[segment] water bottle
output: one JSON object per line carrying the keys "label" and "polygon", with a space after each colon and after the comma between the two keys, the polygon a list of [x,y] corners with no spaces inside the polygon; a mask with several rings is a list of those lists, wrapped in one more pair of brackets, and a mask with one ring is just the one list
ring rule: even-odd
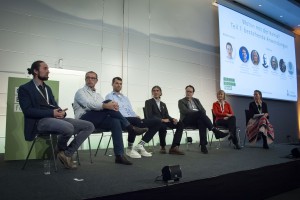
{"label": "water bottle", "polygon": [[50,160],[46,159],[44,161],[44,174],[46,175],[50,175]]}

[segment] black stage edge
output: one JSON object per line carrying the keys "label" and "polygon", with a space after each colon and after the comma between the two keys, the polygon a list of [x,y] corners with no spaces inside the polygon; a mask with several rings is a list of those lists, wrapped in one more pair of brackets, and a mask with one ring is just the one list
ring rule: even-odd
{"label": "black stage edge", "polygon": [[217,177],[182,183],[179,182],[172,185],[166,185],[162,187],[131,192],[95,198],[90,198],[95,200],[106,199],[104,200],[123,199],[133,200],[137,199],[142,200],[153,199],[183,199],[187,198],[202,199],[235,199],[252,200],[265,199],[300,187],[300,160],[296,160],[291,162],[269,166],[256,169],[238,172],[222,175]]}

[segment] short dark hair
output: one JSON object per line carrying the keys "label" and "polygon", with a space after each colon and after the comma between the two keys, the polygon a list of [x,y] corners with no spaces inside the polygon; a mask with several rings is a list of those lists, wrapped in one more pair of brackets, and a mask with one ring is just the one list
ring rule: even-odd
{"label": "short dark hair", "polygon": [[98,76],[96,72],[92,71],[88,71],[87,73],[86,71],[85,78],[87,77],[87,74],[92,73],[96,75],[96,79],[98,79]]}
{"label": "short dark hair", "polygon": [[27,68],[28,74],[32,74],[34,77],[35,73],[34,75],[34,70],[39,70],[41,62],[42,63],[44,63],[44,61],[39,60],[34,62],[33,62],[31,66],[31,68]]}
{"label": "short dark hair", "polygon": [[189,85],[184,88],[187,89],[189,87],[193,89],[193,94],[195,92],[195,88],[191,85]]}
{"label": "short dark hair", "polygon": [[112,85],[115,81],[116,80],[122,81],[122,78],[120,77],[114,77],[112,80]]}

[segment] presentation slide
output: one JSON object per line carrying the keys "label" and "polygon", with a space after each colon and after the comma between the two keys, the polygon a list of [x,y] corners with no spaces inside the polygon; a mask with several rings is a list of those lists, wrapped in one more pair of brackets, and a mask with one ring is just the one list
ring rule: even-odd
{"label": "presentation slide", "polygon": [[297,101],[297,77],[295,53],[295,44],[294,37],[282,32],[230,9],[219,4],[219,20],[220,42],[220,86],[226,93],[230,94],[248,96],[253,96],[253,91],[257,89],[261,91],[264,98],[292,101]]}

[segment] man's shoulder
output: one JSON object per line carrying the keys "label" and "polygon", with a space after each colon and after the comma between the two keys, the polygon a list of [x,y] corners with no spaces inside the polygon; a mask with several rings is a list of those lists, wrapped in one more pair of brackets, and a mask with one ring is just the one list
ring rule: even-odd
{"label": "man's shoulder", "polygon": [[21,85],[20,86],[20,87],[24,87],[27,88],[32,87],[34,83],[33,84],[33,80],[32,80],[28,81],[28,82]]}
{"label": "man's shoulder", "polygon": [[152,98],[145,101],[147,103],[153,103],[153,100],[155,99]]}

